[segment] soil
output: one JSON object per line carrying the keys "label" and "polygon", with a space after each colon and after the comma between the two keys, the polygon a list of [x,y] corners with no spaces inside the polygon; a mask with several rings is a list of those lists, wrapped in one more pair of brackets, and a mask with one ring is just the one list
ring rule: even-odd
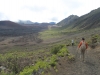
{"label": "soil", "polygon": [[88,48],[86,53],[85,56],[85,62],[82,61],[80,57],[80,53],[77,52],[77,47],[75,46],[69,46],[68,49],[70,53],[70,54],[75,56],[75,60],[73,61],[69,61],[67,57],[61,57],[61,59],[60,59],[58,64],[57,65],[58,72],[54,73],[53,71],[51,75],[100,75],[100,47],[98,47],[94,49]]}

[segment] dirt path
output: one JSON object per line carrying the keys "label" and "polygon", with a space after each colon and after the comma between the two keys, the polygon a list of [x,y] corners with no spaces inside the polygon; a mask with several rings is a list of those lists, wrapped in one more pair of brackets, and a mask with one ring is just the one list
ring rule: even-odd
{"label": "dirt path", "polygon": [[75,59],[76,59],[73,63],[72,62],[70,67],[67,67],[71,69],[69,70],[66,69],[67,74],[64,75],[100,75],[100,49],[99,48],[97,49],[88,49],[88,52],[86,53],[85,62],[82,62],[80,59],[79,53],[77,53],[76,48],[77,50],[76,46],[72,47],[73,46],[68,47],[69,52],[74,55],[75,55]]}
{"label": "dirt path", "polygon": [[80,55],[81,54],[77,53],[76,49],[77,51],[77,47],[75,46],[71,47],[73,46],[68,46],[70,47],[67,47],[69,52],[70,52],[71,55],[75,55],[75,61],[69,61],[67,56],[59,58],[59,60],[57,66],[58,72],[55,73],[52,69],[51,72],[52,74],[50,75],[100,75],[100,46],[95,49],[92,49],[88,48],[88,52],[86,53],[85,62],[82,62],[81,58],[80,60]]}

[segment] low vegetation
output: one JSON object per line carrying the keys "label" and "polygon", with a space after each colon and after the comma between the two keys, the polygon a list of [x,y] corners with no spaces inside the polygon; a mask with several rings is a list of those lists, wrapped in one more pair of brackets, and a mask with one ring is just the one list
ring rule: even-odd
{"label": "low vegetation", "polygon": [[90,47],[94,49],[98,44],[98,43],[100,40],[100,35],[96,34],[94,34],[91,36],[91,40],[89,44],[90,44]]}
{"label": "low vegetation", "polygon": [[[33,52],[23,52],[19,51],[21,52],[18,51],[10,53],[9,52],[4,54],[0,54],[0,62],[1,66],[5,67],[5,70],[0,69],[1,70],[0,74],[3,75],[28,75],[32,74],[34,75],[35,73],[39,74],[44,75],[46,71],[47,70],[51,68],[55,68],[57,63],[58,57],[62,57],[68,55],[68,52],[65,45],[54,45],[52,49],[48,52],[46,50],[46,52],[42,50]],[[39,56],[38,56],[41,52],[43,54]],[[54,70],[57,71],[57,69]]]}

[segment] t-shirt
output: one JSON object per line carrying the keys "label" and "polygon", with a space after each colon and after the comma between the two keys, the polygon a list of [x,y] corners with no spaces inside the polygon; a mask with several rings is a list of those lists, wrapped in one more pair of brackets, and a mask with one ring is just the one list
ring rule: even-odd
{"label": "t-shirt", "polygon": [[72,39],[72,43],[74,43],[74,41]]}

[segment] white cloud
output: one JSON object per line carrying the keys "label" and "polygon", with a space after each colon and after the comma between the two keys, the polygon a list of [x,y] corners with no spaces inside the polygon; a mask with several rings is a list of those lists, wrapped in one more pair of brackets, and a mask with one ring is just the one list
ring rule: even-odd
{"label": "white cloud", "polygon": [[0,0],[0,12],[6,15],[7,17],[2,18],[5,19],[9,19],[13,21],[22,20],[30,20],[34,22],[48,22],[53,21],[58,22],[72,14],[80,16],[86,14],[92,10],[98,8],[100,4],[99,5],[100,1],[98,0]]}
{"label": "white cloud", "polygon": [[10,19],[6,16],[4,15],[6,14],[0,13],[0,20],[4,20],[5,18],[5,20]]}

